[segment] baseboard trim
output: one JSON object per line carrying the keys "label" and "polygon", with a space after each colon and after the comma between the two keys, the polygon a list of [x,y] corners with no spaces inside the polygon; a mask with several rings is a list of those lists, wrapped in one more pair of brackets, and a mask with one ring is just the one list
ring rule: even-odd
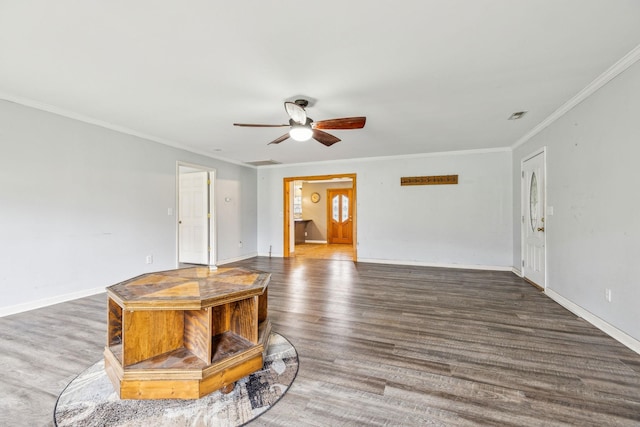
{"label": "baseboard trim", "polygon": [[238,257],[226,259],[224,260],[218,260],[216,264],[218,266],[227,264],[244,260],[256,257],[258,256],[258,252],[254,252],[249,254]]}
{"label": "baseboard trim", "polygon": [[[479,265],[448,264],[442,263],[430,263],[414,261],[392,260],[378,259],[358,258],[356,262],[395,265],[405,265],[429,267],[464,269],[478,270],[497,271],[513,271],[513,267],[501,266]],[[283,258],[283,253],[273,254],[272,252],[271,257],[278,258]],[[265,257],[269,257],[268,253],[265,254],[261,253],[257,256]]]}
{"label": "baseboard trim", "polygon": [[544,291],[551,299],[578,316],[582,318],[636,353],[640,354],[640,341],[632,337],[595,315],[552,290],[548,288]]}
{"label": "baseboard trim", "polygon": [[[96,288],[74,292],[57,296],[6,307],[0,307],[0,317],[3,317],[28,311],[60,303],[94,295],[105,292],[105,287]],[[256,257],[258,253],[252,253],[241,257],[219,261],[216,265],[222,265],[251,258]]]}
{"label": "baseboard trim", "polygon": [[429,267],[464,269],[480,270],[499,271],[512,271],[512,267],[506,266],[476,265],[453,264],[439,263],[431,263],[416,261],[390,260],[378,259],[358,258],[358,262],[382,264],[401,265],[405,265]]}
{"label": "baseboard trim", "polygon": [[327,241],[325,240],[305,240],[305,243],[316,244],[327,244]]}
{"label": "baseboard trim", "polygon": [[523,276],[522,271],[514,267],[510,270],[517,276],[522,278]]}
{"label": "baseboard trim", "polygon": [[28,311],[81,298],[94,295],[105,292],[105,287],[96,288],[79,291],[38,300],[6,307],[0,307],[0,317],[3,317]]}
{"label": "baseboard trim", "polygon": [[269,254],[268,252],[266,253],[259,253],[258,255],[259,257],[276,258],[283,258],[285,254],[281,253],[273,253]]}

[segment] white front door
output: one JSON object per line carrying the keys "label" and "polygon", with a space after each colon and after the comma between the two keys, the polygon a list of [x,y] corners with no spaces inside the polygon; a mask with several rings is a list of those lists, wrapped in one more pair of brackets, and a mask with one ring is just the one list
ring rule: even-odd
{"label": "white front door", "polygon": [[543,151],[523,161],[522,166],[522,225],[522,236],[523,240],[522,259],[523,277],[538,286],[544,289],[546,285],[545,280],[545,202],[545,155]]}
{"label": "white front door", "polygon": [[178,259],[180,263],[197,264],[208,264],[209,231],[208,227],[209,221],[208,217],[209,209],[208,187],[209,177],[208,171],[179,174],[179,232]]}

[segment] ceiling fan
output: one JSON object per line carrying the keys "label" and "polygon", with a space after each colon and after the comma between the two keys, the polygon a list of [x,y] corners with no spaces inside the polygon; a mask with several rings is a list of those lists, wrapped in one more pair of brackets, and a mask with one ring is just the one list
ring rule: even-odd
{"label": "ceiling fan", "polygon": [[290,118],[288,124],[278,124],[274,125],[266,124],[254,124],[234,123],[234,126],[255,127],[290,127],[289,132],[268,143],[271,144],[278,144],[290,137],[297,141],[305,141],[312,138],[326,146],[330,146],[341,140],[323,130],[331,130],[359,129],[364,127],[366,121],[366,117],[353,117],[324,120],[315,122],[307,116],[305,109],[308,105],[308,101],[304,99],[299,99],[294,102],[284,102],[285,109]]}

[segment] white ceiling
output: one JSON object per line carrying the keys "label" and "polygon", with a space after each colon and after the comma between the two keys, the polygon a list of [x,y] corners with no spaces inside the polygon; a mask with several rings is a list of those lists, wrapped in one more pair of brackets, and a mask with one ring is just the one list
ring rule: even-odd
{"label": "white ceiling", "polygon": [[[269,160],[288,163],[506,147],[514,144],[640,43],[640,0],[408,0],[402,1],[328,0],[313,3],[297,0],[186,1],[130,0],[0,0],[0,97],[71,116],[202,153],[239,162]],[[363,130],[329,131],[343,140],[329,148],[314,141],[296,142],[290,139],[278,145],[266,144],[286,132],[286,128],[243,128],[231,126],[233,122],[278,124],[288,122],[283,102],[301,97],[312,101],[306,112],[315,120],[364,115],[368,122]],[[507,121],[511,113],[525,109],[529,113],[519,121]]]}

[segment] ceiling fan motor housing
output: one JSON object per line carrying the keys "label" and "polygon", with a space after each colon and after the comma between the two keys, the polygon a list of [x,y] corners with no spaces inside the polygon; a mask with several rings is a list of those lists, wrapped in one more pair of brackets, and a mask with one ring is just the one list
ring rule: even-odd
{"label": "ceiling fan motor housing", "polygon": [[294,120],[293,119],[289,119],[289,123],[291,126],[296,125],[305,126],[309,126],[313,123],[313,119],[307,117],[305,123],[298,123]]}

